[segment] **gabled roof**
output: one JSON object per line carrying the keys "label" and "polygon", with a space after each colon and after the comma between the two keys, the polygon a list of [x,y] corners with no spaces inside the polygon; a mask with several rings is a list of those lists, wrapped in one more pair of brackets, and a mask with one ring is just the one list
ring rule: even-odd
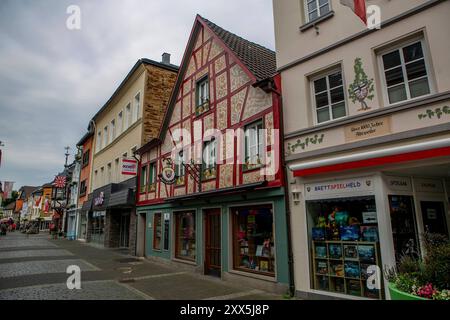
{"label": "gabled roof", "polygon": [[21,193],[22,199],[25,199],[29,197],[33,191],[37,189],[39,187],[33,186],[22,186],[19,190],[19,192],[22,191],[22,195]]}
{"label": "gabled roof", "polygon": [[254,85],[261,81],[268,79],[276,75],[276,54],[271,50],[242,38],[220,27],[197,14],[183,57],[177,77],[159,132],[158,138],[154,138],[135,152],[141,154],[159,144],[163,141],[172,116],[178,93],[182,84],[187,67],[195,45],[195,41],[201,26],[209,30],[224,47],[235,56],[253,77]]}
{"label": "gabled roof", "polygon": [[230,50],[231,50],[255,77],[257,81],[264,80],[273,76],[276,74],[276,53],[271,50],[253,42],[249,41],[218,26],[212,22],[200,16],[199,17]]}

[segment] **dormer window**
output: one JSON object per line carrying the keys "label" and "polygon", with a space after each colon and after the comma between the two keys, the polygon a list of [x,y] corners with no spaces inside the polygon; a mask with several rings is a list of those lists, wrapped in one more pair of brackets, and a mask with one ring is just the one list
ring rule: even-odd
{"label": "dormer window", "polygon": [[196,87],[196,114],[199,115],[209,110],[209,81],[208,76],[205,76],[205,77],[198,81]]}

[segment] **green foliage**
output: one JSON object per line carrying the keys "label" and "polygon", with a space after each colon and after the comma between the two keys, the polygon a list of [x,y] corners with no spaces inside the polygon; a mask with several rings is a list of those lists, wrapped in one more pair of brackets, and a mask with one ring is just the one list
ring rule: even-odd
{"label": "green foliage", "polygon": [[312,137],[306,137],[304,141],[300,139],[298,139],[296,143],[292,145],[291,143],[288,143],[288,150],[294,153],[297,148],[301,148],[303,150],[310,145],[314,145],[323,143],[324,138],[324,134],[319,135],[317,134]]}
{"label": "green foliage", "polygon": [[450,288],[450,241],[444,235],[425,233],[424,236],[424,244],[426,252],[424,263],[423,277],[426,282],[432,283],[437,289],[441,290]]}
{"label": "green foliage", "polygon": [[429,119],[436,117],[440,120],[445,113],[446,115],[450,114],[450,108],[449,106],[445,106],[441,108],[429,109],[426,110],[425,113],[418,114],[418,117],[420,120],[428,118]]}
{"label": "green foliage", "polygon": [[5,199],[3,199],[2,206],[5,207],[11,203],[16,201],[18,197],[18,192],[16,191],[12,191],[11,194],[11,198]]}
{"label": "green foliage", "polygon": [[397,289],[401,291],[406,292],[412,293],[415,292],[420,285],[418,279],[412,275],[410,274],[399,274],[395,280],[394,283]]}
{"label": "green foliage", "polygon": [[363,85],[367,86],[368,94],[367,99],[372,100],[374,99],[374,79],[369,79],[367,75],[364,70],[361,58],[356,58],[354,66],[355,78],[354,82],[350,85],[348,91],[349,97],[354,104],[357,100],[361,102],[358,98],[356,94],[357,89]]}

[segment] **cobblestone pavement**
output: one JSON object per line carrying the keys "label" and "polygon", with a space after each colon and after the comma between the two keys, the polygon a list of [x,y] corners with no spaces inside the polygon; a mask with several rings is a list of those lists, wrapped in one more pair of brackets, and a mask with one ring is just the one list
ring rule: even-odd
{"label": "cobblestone pavement", "polygon": [[[214,300],[220,299],[253,300],[282,299],[280,295],[274,295],[248,287],[239,287],[214,278],[191,273],[147,260],[129,256],[122,251],[95,247],[78,241],[71,241],[63,239],[51,240],[48,234],[26,235],[16,232],[0,237],[0,300],[15,300],[19,299],[36,300],[46,299],[57,300],[139,300],[166,299],[171,300],[186,299],[199,300],[203,299]],[[81,270],[81,289],[68,290],[66,283],[70,274],[65,273],[69,265],[78,265]]]}

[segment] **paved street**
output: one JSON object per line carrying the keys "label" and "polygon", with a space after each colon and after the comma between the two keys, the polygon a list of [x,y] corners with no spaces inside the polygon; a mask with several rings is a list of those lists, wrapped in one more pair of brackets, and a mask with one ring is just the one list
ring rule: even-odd
{"label": "paved street", "polygon": [[[17,232],[0,237],[0,300],[19,299],[61,299],[65,300],[116,299],[126,300],[165,299],[218,299],[249,300],[282,299],[282,297],[246,287],[242,288],[233,286],[218,279],[189,273],[127,255],[119,250],[97,248],[77,241],[60,240],[51,240],[47,233],[36,235],[25,235]],[[69,290],[65,284],[69,275],[65,271],[69,265],[78,265],[81,270],[81,290]]]}

